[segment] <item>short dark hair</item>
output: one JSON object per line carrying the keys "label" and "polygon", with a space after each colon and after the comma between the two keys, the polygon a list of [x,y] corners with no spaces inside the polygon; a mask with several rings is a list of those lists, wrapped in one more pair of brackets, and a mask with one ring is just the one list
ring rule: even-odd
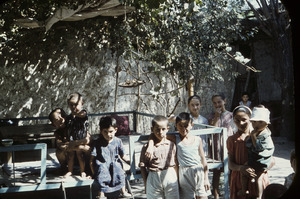
{"label": "short dark hair", "polygon": [[50,113],[48,117],[51,122],[53,122],[53,118],[54,120],[53,115],[57,110],[59,110],[61,111],[61,116],[64,118],[68,117],[67,116],[67,115],[63,109],[61,108],[57,108],[53,109]]}
{"label": "short dark hair", "polygon": [[154,116],[154,118],[152,120],[152,126],[153,128],[156,124],[157,125],[158,122],[163,121],[168,121],[168,118],[164,116],[160,115],[158,115]]}
{"label": "short dark hair", "polygon": [[233,117],[239,112],[244,112],[250,117],[252,113],[251,109],[248,107],[244,105],[239,105],[241,106],[237,106],[233,111]]}
{"label": "short dark hair", "polygon": [[73,92],[75,93],[70,93],[72,94],[68,95],[67,99],[67,103],[69,103],[69,102],[72,98],[77,97],[79,102],[81,99],[82,101],[82,95],[78,92]]}
{"label": "short dark hair", "polygon": [[248,92],[242,92],[242,96],[244,95],[248,95],[246,96],[250,97]]}
{"label": "short dark hair", "polygon": [[272,183],[274,184],[269,184],[263,192],[263,197],[261,198],[268,199],[278,199],[282,197],[280,196],[284,196],[283,195],[287,190],[287,189],[284,185],[276,183]]}
{"label": "short dark hair", "polygon": [[190,114],[186,112],[181,112],[176,118],[176,124],[183,120],[190,122],[192,119],[190,116]]}
{"label": "short dark hair", "polygon": [[200,100],[199,101],[201,105],[201,100],[200,96],[196,95],[192,95],[194,96],[190,96],[188,99],[188,105],[193,98]]}
{"label": "short dark hair", "polygon": [[100,118],[99,124],[100,128],[100,130],[106,129],[110,127],[118,128],[116,127],[118,127],[116,119],[110,116],[107,116]]}
{"label": "short dark hair", "polygon": [[221,97],[222,100],[225,100],[226,99],[225,94],[221,92],[222,93],[220,93],[213,95],[211,99],[213,100],[215,97]]}

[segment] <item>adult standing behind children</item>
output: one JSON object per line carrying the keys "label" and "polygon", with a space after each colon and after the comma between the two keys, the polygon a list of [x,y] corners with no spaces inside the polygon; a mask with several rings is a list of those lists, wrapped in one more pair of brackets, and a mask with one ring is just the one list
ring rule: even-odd
{"label": "adult standing behind children", "polygon": [[[254,171],[250,166],[246,164],[248,160],[248,151],[246,145],[246,141],[250,136],[252,130],[252,126],[250,120],[251,115],[252,113],[251,109],[246,106],[242,105],[237,107],[233,110],[233,120],[237,128],[237,132],[231,136],[227,139],[228,159],[228,164],[231,171],[230,186],[230,199],[237,199],[256,198],[258,190],[254,183],[248,183],[248,188],[249,192],[247,196],[238,196],[238,191],[242,189],[241,176],[242,173],[251,177],[255,177],[256,175]],[[269,183],[269,178],[267,173],[263,173],[262,180],[264,189]],[[272,163],[269,168],[270,169],[274,164],[274,158]]]}
{"label": "adult standing behind children", "polygon": [[[210,114],[208,118],[210,125],[218,127],[223,127],[227,129],[227,137],[233,135],[233,131],[231,126],[232,120],[232,112],[227,111],[225,106],[226,102],[225,94],[221,93],[212,96],[212,101],[214,109],[214,112]],[[213,143],[214,149],[214,153],[211,152],[211,157],[212,157],[216,160],[222,161],[223,159],[223,147],[224,145],[223,140],[223,136],[218,136],[221,134],[216,134],[212,136],[212,137],[214,144]],[[213,194],[215,199],[219,199],[219,183],[220,181],[221,169],[219,168],[215,169],[213,169],[213,178],[212,182],[213,190],[212,188]]]}
{"label": "adult standing behind children", "polygon": [[122,158],[126,163],[130,164],[129,156],[125,155],[125,150],[123,146],[122,140],[114,136],[117,131],[117,123],[115,119],[109,116],[101,118],[99,123],[100,129],[100,135],[98,139],[94,141],[91,154],[90,165],[92,173],[97,182],[99,186],[99,194],[100,198],[108,194],[108,195],[121,191],[124,186],[125,188],[125,174],[121,160]]}
{"label": "adult standing behind children", "polygon": [[[71,141],[75,141],[71,144],[78,145],[88,145],[90,142],[90,135],[88,131],[88,118],[87,111],[83,109],[83,99],[81,94],[77,92],[69,95],[67,99],[68,106],[71,112],[71,113],[68,117],[67,122],[67,126],[70,138]],[[85,163],[86,159],[89,159],[90,150],[79,150],[81,151],[76,151],[76,155],[78,159],[79,165],[80,167],[81,177],[85,178],[86,177],[85,168]],[[74,153],[73,155],[72,160],[68,166],[68,172],[65,177],[72,175],[73,170],[74,158]]]}
{"label": "adult standing behind children", "polygon": [[141,173],[144,181],[146,192],[147,198],[150,199],[163,198],[168,199],[179,199],[179,193],[177,172],[176,153],[176,144],[166,139],[166,134],[169,128],[168,125],[168,119],[163,116],[158,115],[153,118],[152,123],[151,131],[154,136],[153,156],[150,161],[145,155],[148,144],[144,145],[141,152],[140,161],[139,165],[141,169]]}

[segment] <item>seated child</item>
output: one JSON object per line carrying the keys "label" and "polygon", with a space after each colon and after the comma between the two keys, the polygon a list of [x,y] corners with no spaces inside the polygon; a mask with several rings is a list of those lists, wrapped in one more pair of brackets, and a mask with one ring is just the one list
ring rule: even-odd
{"label": "seated child", "polygon": [[179,193],[177,172],[176,157],[176,147],[174,143],[166,139],[166,134],[168,131],[168,120],[166,117],[158,115],[153,118],[151,130],[154,136],[153,140],[154,144],[153,157],[151,161],[145,157],[145,153],[147,148],[147,144],[143,146],[141,153],[139,165],[141,169],[141,173],[145,184],[146,194],[148,199],[165,198],[175,199],[179,199]]}
{"label": "seated child", "polygon": [[[272,163],[272,156],[274,152],[274,145],[271,136],[271,132],[267,126],[270,124],[270,111],[262,105],[258,105],[260,106],[254,107],[250,120],[254,129],[251,133],[251,137],[246,140],[246,146],[248,150],[248,160],[247,164],[255,170],[256,177],[251,181],[256,183],[257,188],[258,192],[258,198],[262,198],[263,189],[263,185],[261,175],[269,168]],[[238,193],[239,197],[245,195],[249,192],[247,190],[248,184],[248,176],[241,174],[242,189]]]}
{"label": "seated child", "polygon": [[115,119],[111,117],[107,116],[101,118],[99,123],[100,129],[100,135],[98,139],[94,141],[94,144],[92,148],[90,163],[91,170],[93,175],[100,187],[99,194],[100,197],[104,197],[105,194],[114,192],[119,191],[123,192],[123,196],[128,197],[126,196],[131,195],[124,191],[125,187],[125,174],[122,163],[121,159],[130,164],[129,156],[125,155],[125,150],[123,146],[122,140],[114,136],[117,131],[117,124]]}
{"label": "seated child", "polygon": [[242,99],[239,103],[239,105],[244,105],[250,108],[252,108],[251,105],[251,101],[249,99],[249,94],[247,92],[243,92],[242,95],[241,99]]}
{"label": "seated child", "polygon": [[55,132],[54,133],[56,141],[56,155],[59,162],[60,163],[62,172],[65,174],[65,173],[67,169],[67,165],[70,159],[69,157],[71,157],[74,152],[80,150],[80,146],[76,146],[75,144],[69,144],[74,141],[70,141],[70,137],[68,135],[66,124],[65,120],[66,122],[67,115],[64,110],[60,108],[55,108],[57,109],[52,110],[50,114],[49,115],[49,121],[50,119],[52,125],[57,128]]}
{"label": "seated child", "polygon": [[[85,161],[88,157],[89,160],[90,149],[89,145],[90,141],[90,135],[88,131],[88,118],[86,110],[82,109],[83,105],[83,100],[81,94],[77,93],[73,93],[68,96],[67,100],[68,106],[72,113],[68,116],[67,120],[67,124],[68,132],[70,137],[70,141],[74,141],[70,143],[70,144],[74,146],[78,146],[81,150],[76,150],[76,153],[80,167],[81,177],[84,178],[86,177],[85,168]],[[71,175],[72,175],[73,170],[74,158],[74,154],[70,158],[70,159],[68,167],[68,173],[64,176],[67,177]]]}

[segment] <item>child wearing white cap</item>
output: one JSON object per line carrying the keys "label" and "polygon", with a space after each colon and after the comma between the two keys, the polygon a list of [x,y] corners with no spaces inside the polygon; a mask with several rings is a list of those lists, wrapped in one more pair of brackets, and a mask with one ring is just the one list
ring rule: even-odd
{"label": "child wearing white cap", "polygon": [[[269,168],[272,163],[272,156],[274,152],[274,145],[271,136],[271,132],[268,127],[268,124],[270,124],[270,111],[262,105],[258,105],[260,106],[254,107],[250,120],[254,129],[251,133],[251,137],[246,141],[246,146],[248,150],[248,160],[247,164],[255,170],[256,177],[250,181],[256,183],[258,189],[257,198],[261,199],[264,187],[261,178],[261,174],[265,172]],[[241,175],[242,186],[242,190],[238,191],[238,195],[242,196],[247,194],[248,180],[248,176],[244,175]]]}

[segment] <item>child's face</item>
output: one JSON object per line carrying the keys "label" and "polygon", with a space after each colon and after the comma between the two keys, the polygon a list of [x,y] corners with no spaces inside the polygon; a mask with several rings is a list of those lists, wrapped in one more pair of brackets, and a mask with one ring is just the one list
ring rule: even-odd
{"label": "child's face", "polygon": [[111,127],[104,129],[101,130],[101,133],[102,135],[105,139],[106,140],[109,142],[110,142],[114,139],[116,131],[117,131],[117,128],[111,126]]}
{"label": "child's face", "polygon": [[61,128],[65,126],[65,120],[62,116],[61,114],[61,110],[56,110],[53,114],[53,116],[52,125],[57,128]]}
{"label": "child's face", "polygon": [[251,121],[252,125],[254,129],[254,130],[259,132],[265,129],[268,125],[265,121]]}
{"label": "child's face", "polygon": [[249,115],[244,112],[240,112],[242,111],[238,112],[237,112],[234,117],[234,122],[240,132],[245,132],[249,129],[251,122],[250,124],[250,119]]}
{"label": "child's face", "polygon": [[188,105],[189,110],[190,112],[193,116],[197,116],[199,113],[201,106],[201,104],[199,100],[195,98],[192,98],[189,104]]}
{"label": "child's face", "polygon": [[225,111],[225,103],[227,102],[220,97],[221,96],[217,96],[213,98],[212,101],[214,107],[216,111],[221,112]]}
{"label": "child's face", "polygon": [[249,99],[248,95],[243,95],[242,97],[242,101],[245,102],[247,102]]}
{"label": "child's face", "polygon": [[68,103],[69,109],[71,110],[72,114],[79,113],[82,109],[83,103],[82,99],[78,99],[77,97],[74,97],[70,99]]}
{"label": "child's face", "polygon": [[192,121],[181,120],[181,121],[176,124],[176,127],[179,132],[179,133],[181,136],[185,136],[189,133],[192,128],[193,124],[192,126]]}
{"label": "child's face", "polygon": [[165,138],[166,137],[166,133],[167,133],[169,129],[168,125],[168,121],[167,120],[165,121],[161,121],[157,122],[155,126],[151,128],[152,131],[155,136],[159,141]]}

